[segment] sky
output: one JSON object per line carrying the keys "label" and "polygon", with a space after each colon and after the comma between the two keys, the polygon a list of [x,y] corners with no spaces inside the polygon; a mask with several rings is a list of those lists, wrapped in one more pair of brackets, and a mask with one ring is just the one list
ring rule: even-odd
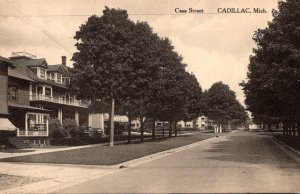
{"label": "sky", "polygon": [[[46,58],[48,64],[61,64],[61,56],[67,56],[67,65],[72,66],[72,53],[76,52],[74,35],[81,25],[85,23],[90,15],[102,15],[103,7],[126,9],[132,21],[147,21],[155,33],[162,37],[169,37],[177,52],[183,57],[183,61],[187,64],[187,71],[192,72],[197,78],[203,90],[209,89],[213,83],[220,81],[228,85],[236,94],[239,101],[243,104],[244,100],[244,95],[239,83],[246,79],[247,69],[249,58],[255,45],[252,38],[256,29],[267,27],[267,22],[272,20],[272,9],[277,9],[277,0],[138,0],[24,0],[0,0],[0,56],[10,57],[13,52],[25,51],[34,55],[38,58]],[[218,8],[233,8],[237,9],[248,8],[252,11],[255,8],[264,8],[267,13],[218,13]],[[203,10],[203,14],[192,13],[180,14],[175,12],[176,7],[182,10],[192,9]]]}

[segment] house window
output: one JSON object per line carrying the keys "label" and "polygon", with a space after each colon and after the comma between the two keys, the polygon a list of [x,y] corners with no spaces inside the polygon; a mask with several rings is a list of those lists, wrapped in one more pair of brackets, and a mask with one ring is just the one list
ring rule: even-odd
{"label": "house window", "polygon": [[62,79],[62,75],[61,74],[57,74],[57,82],[61,83]]}
{"label": "house window", "polygon": [[41,86],[37,86],[37,94],[39,95],[43,95],[43,87]]}
{"label": "house window", "polygon": [[47,97],[51,97],[51,88],[45,87],[45,96]]}
{"label": "house window", "polygon": [[18,96],[17,92],[18,94],[18,90],[17,86],[9,86],[8,89],[8,100],[11,102],[16,102],[18,101],[18,97],[16,96]]}
{"label": "house window", "polygon": [[51,73],[48,72],[47,75],[47,80],[51,80]]}
{"label": "house window", "polygon": [[40,72],[40,78],[45,79],[46,73],[45,69],[42,69],[41,67]]}
{"label": "house window", "polygon": [[68,77],[63,77],[62,79],[64,84],[69,84],[70,82],[70,78]]}

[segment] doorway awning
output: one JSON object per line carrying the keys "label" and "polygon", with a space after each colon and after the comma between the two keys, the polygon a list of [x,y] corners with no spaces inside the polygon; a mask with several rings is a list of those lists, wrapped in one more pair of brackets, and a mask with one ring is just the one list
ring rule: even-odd
{"label": "doorway awning", "polygon": [[13,125],[9,120],[8,118],[0,118],[0,131],[14,131],[18,129],[18,128]]}

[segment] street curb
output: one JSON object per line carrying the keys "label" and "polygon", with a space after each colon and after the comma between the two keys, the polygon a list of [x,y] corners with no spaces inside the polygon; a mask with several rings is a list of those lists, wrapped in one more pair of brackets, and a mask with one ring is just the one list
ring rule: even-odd
{"label": "street curb", "polygon": [[183,146],[171,149],[156,153],[139,158],[124,162],[113,166],[119,168],[126,167],[124,168],[129,168],[137,166],[154,160],[168,156],[194,147],[198,146],[207,142],[211,142],[217,139],[222,139],[226,136],[221,136],[219,137],[213,137],[199,141],[200,142],[197,142]]}
{"label": "street curb", "polygon": [[295,149],[283,142],[272,136],[266,136],[275,144],[283,151],[292,158],[299,163],[300,163],[300,151],[299,151]]}
{"label": "street curb", "polygon": [[[212,137],[194,143],[179,147],[167,150],[146,156],[115,165],[108,165],[110,166],[102,165],[92,165],[95,168],[105,168],[110,171],[105,172],[91,178],[74,182],[69,182],[68,180],[64,180],[64,182],[58,182],[54,179],[46,180],[41,182],[33,183],[29,185],[23,185],[25,186],[10,189],[1,191],[1,192],[6,193],[55,193],[60,190],[74,185],[89,181],[108,175],[113,174],[116,172],[120,172],[145,163],[161,158],[192,148],[200,145],[205,143],[212,142],[216,140],[220,140],[225,138],[227,136],[220,136],[218,137]],[[61,166],[88,168],[92,168],[91,165],[60,165]],[[34,190],[31,189],[34,188]],[[44,164],[46,163],[41,163]]]}
{"label": "street curb", "polygon": [[[22,149],[20,150],[29,151],[36,150],[33,152],[15,153],[3,153],[2,155],[0,151],[0,159],[10,158],[26,156],[35,155],[40,154],[57,152],[73,150],[99,146],[103,145],[107,145],[108,144],[107,142],[105,143],[93,144],[77,146],[68,146],[64,148],[56,148],[45,150],[42,149],[44,148],[38,149],[30,148]],[[202,132],[197,132],[193,133],[183,134],[178,134],[178,138],[180,136],[184,136],[193,135]],[[125,143],[128,141],[126,140],[122,140],[121,141],[117,141],[113,142],[116,144]],[[145,137],[144,141],[145,140],[150,140],[153,138],[149,137]],[[132,142],[141,140],[139,139],[133,139]],[[111,166],[110,164],[109,166]]]}
{"label": "street curb", "polygon": [[[94,169],[116,169],[127,168],[139,165],[140,164],[148,162],[148,160],[151,161],[179,152],[197,146],[197,145],[205,143],[205,142],[213,140],[217,138],[215,136],[197,142],[185,145],[180,147],[174,148],[159,152],[144,156],[117,164],[113,165],[98,165],[78,164],[74,164],[44,163],[40,163],[20,162],[12,162],[15,164],[36,165],[54,166],[65,167],[83,168]],[[11,162],[0,162],[3,163],[7,163],[11,164]],[[219,139],[224,137],[226,136],[219,136]]]}

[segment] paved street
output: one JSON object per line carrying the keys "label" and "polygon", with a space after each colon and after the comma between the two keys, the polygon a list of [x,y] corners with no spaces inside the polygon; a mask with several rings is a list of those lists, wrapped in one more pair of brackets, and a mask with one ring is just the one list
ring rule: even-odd
{"label": "paved street", "polygon": [[231,192],[300,192],[300,164],[290,157],[284,152],[266,136],[260,133],[250,132],[236,132],[225,137],[221,137],[215,141],[205,143],[195,147],[130,168],[126,168],[117,172],[58,191],[58,192],[73,193],[83,192],[84,193],[90,193],[94,192],[98,193],[119,192],[131,193],[136,192]]}

